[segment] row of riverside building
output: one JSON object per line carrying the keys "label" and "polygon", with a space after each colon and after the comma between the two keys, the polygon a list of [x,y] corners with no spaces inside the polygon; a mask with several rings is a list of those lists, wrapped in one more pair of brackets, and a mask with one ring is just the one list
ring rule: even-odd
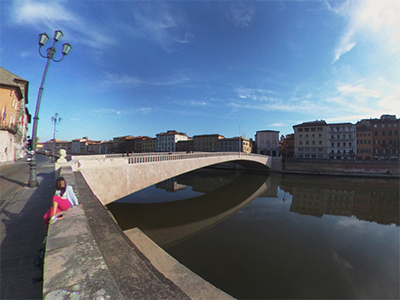
{"label": "row of riverside building", "polygon": [[[242,137],[226,138],[219,134],[207,134],[190,137],[174,130],[159,133],[154,137],[141,136],[137,137],[131,136],[116,137],[109,141],[91,141],[87,137],[70,141],[51,140],[37,145],[37,150],[56,154],[61,149],[66,149],[68,154],[88,154],[163,152],[219,151],[223,152],[232,151],[237,152],[256,153],[273,156],[293,157],[305,159],[357,159],[361,160],[378,159],[399,159],[399,119],[394,115],[385,114],[378,119],[363,119],[355,124],[349,123],[326,123],[323,119],[292,126],[294,133],[279,137],[279,131],[269,130],[256,131],[255,140]],[[25,156],[28,131],[28,125],[31,121],[31,116],[27,108],[29,82],[1,67],[0,69],[0,163],[11,162]]]}
{"label": "row of riverside building", "polygon": [[306,122],[293,126],[294,133],[285,136],[281,136],[280,143],[280,152],[282,156],[309,159],[327,159],[388,160],[398,160],[400,147],[399,143],[400,137],[399,129],[400,125],[400,120],[394,115],[384,114],[378,119],[362,119],[355,124],[349,123],[327,123],[323,120],[318,120],[311,122]]}
{"label": "row of riverside building", "polygon": [[41,152],[56,153],[61,149],[65,149],[68,154],[97,154],[120,153],[138,153],[161,152],[232,152],[259,153],[274,156],[279,156],[279,131],[266,130],[257,132],[256,136],[256,141],[240,136],[241,137],[226,138],[222,135],[218,134],[210,134],[196,135],[190,138],[186,133],[178,132],[175,130],[169,130],[166,132],[161,132],[154,137],[142,136],[135,137],[130,135],[128,136],[115,137],[110,141],[96,141],[90,140],[86,137],[69,141],[51,140],[37,145],[37,151]]}
{"label": "row of riverside building", "polygon": [[354,124],[348,122],[342,123],[328,123],[322,119],[293,126],[294,133],[279,137],[279,131],[269,130],[256,131],[255,140],[242,137],[227,138],[219,134],[206,134],[190,137],[185,133],[170,130],[157,134],[156,137],[140,136],[136,137],[130,136],[115,137],[112,141],[91,141],[86,137],[69,141],[52,140],[38,145],[38,151],[48,151],[57,153],[59,149],[66,149],[69,154],[143,153],[150,152],[190,152],[194,151],[207,152],[240,152],[307,159],[381,160],[399,160],[399,134],[400,120],[394,115],[383,115],[378,119],[363,119]]}

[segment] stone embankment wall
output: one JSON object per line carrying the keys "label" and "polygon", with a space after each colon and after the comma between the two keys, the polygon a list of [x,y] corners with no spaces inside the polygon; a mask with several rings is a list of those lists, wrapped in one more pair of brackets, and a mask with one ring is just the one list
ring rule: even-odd
{"label": "stone embankment wall", "polygon": [[343,175],[349,175],[382,176],[393,176],[398,177],[400,174],[400,161],[367,161],[345,160],[328,160],[294,159],[283,159],[282,166],[283,164],[283,172],[288,173],[306,173],[319,174],[336,175],[334,174]]}
{"label": "stone embankment wall", "polygon": [[47,239],[44,266],[43,299],[47,300],[58,299],[165,299],[169,300],[212,299],[234,299],[209,283],[182,265],[151,240],[137,228],[129,229],[128,236],[123,232],[109,212],[92,192],[80,172],[73,172],[70,166],[64,166],[59,169],[57,174],[64,177],[73,188],[82,206],[75,206],[63,212],[63,218],[49,225]]}

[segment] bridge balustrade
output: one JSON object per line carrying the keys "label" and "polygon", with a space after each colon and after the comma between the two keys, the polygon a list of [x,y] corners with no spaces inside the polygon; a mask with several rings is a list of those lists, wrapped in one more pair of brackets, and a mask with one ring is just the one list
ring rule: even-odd
{"label": "bridge balustrade", "polygon": [[[238,154],[238,152],[215,152],[211,153],[190,153],[174,154],[176,153],[170,154],[162,153],[142,154],[144,153],[136,154],[130,154],[127,158],[128,164],[133,164],[153,162],[158,162],[175,160],[190,159],[211,157],[222,156],[239,156],[237,157],[245,156],[262,157],[263,155],[247,153],[240,152],[242,153]],[[105,157],[109,158],[120,157],[124,157],[125,154],[113,154]]]}

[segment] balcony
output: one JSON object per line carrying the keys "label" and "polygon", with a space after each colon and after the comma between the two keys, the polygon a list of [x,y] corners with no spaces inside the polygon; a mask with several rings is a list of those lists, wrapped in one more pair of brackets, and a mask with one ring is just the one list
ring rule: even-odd
{"label": "balcony", "polygon": [[10,124],[12,125],[0,125],[0,130],[7,131],[14,135],[18,135],[22,136],[21,127],[15,124]]}

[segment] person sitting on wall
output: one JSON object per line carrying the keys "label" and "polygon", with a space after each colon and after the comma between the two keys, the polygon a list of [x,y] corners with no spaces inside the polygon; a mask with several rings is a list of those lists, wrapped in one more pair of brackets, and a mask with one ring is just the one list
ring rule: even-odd
{"label": "person sitting on wall", "polygon": [[44,224],[48,224],[53,222],[59,217],[59,212],[68,210],[71,206],[80,205],[76,196],[73,191],[73,189],[71,186],[67,185],[65,179],[62,177],[58,177],[56,184],[56,190],[55,194],[52,199],[53,205],[45,214],[43,217]]}

